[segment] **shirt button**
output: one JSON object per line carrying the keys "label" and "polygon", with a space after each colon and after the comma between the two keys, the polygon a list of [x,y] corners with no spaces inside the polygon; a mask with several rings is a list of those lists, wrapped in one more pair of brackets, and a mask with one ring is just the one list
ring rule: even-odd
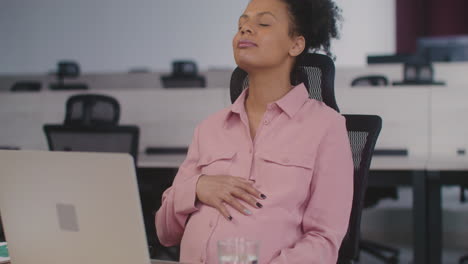
{"label": "shirt button", "polygon": [[210,222],[209,225],[210,228],[214,227],[213,226],[213,222]]}
{"label": "shirt button", "polygon": [[249,153],[251,154],[253,152],[252,149],[249,149]]}
{"label": "shirt button", "polygon": [[204,262],[204,258],[202,257],[200,257],[200,262],[203,263]]}
{"label": "shirt button", "polygon": [[268,120],[264,120],[264,124],[267,125],[269,124],[269,121]]}

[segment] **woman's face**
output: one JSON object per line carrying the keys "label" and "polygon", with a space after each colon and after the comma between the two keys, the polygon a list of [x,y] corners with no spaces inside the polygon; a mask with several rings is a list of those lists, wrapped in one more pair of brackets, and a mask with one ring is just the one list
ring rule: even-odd
{"label": "woman's face", "polygon": [[289,26],[290,20],[287,5],[280,0],[252,0],[249,4],[244,12],[239,19],[238,26],[238,30],[233,40],[233,48],[235,61],[239,67],[247,71],[257,68],[273,68],[288,62],[292,64],[293,57],[298,55],[302,52],[303,48],[297,46],[298,42],[297,37],[291,37],[289,34]]}

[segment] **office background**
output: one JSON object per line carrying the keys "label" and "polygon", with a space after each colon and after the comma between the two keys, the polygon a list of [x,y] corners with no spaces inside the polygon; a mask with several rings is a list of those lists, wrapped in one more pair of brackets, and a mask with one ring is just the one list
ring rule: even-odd
{"label": "office background", "polygon": [[[234,68],[231,41],[237,29],[238,18],[248,2],[247,0],[197,0],[196,4],[189,0],[138,0],[130,2],[125,0],[103,0],[99,1],[87,0],[76,1],[44,0],[21,0],[17,1],[0,1],[0,34],[2,40],[0,44],[0,74],[11,73],[42,73],[53,70],[56,62],[63,59],[78,60],[84,72],[124,72],[134,67],[147,67],[157,71],[170,70],[170,62],[176,58],[185,58],[194,59],[202,70],[210,68]],[[367,54],[395,53],[395,0],[364,0],[354,1],[338,0],[337,4],[343,9],[344,21],[341,39],[333,42],[333,51],[337,57],[336,65],[365,65]],[[349,52],[351,46],[353,51]]]}
{"label": "office background", "polygon": [[[83,77],[80,81],[89,82],[91,92],[107,92],[119,99],[124,109],[134,109],[122,112],[122,122],[126,124],[137,123],[142,131],[140,143],[141,153],[149,145],[173,144],[182,148],[190,138],[193,126],[203,117],[216,110],[229,104],[229,89],[207,89],[205,97],[196,90],[186,92],[186,98],[179,97],[178,92],[152,88],[162,88],[159,82],[160,74],[170,73],[172,60],[189,59],[196,62],[201,72],[207,76],[207,88],[227,88],[230,75],[235,66],[231,42],[237,27],[237,21],[248,0],[138,0],[134,1],[114,0],[91,1],[27,0],[7,1],[0,1],[0,91],[8,91],[12,78],[19,81],[24,76],[38,78],[44,84],[55,81],[56,62],[67,59],[79,62]],[[458,122],[462,127],[459,134],[463,134],[468,124],[463,118],[466,114],[466,106],[463,101],[468,83],[466,76],[467,62],[434,62],[435,79],[445,81],[445,87],[389,86],[379,91],[374,88],[350,88],[352,79],[362,75],[378,73],[386,75],[392,81],[403,80],[403,63],[376,65],[367,65],[367,56],[414,52],[416,35],[468,34],[468,26],[449,32],[437,29],[437,21],[430,24],[422,23],[432,14],[434,21],[447,20],[450,13],[430,11],[435,9],[443,10],[442,1],[404,0],[336,0],[342,9],[344,18],[340,39],[332,42],[337,73],[335,79],[338,103],[343,110],[364,113],[385,109],[383,119],[384,125],[377,147],[408,147],[410,155],[424,153],[428,155],[454,153],[452,147],[459,138],[451,137],[444,138],[442,128],[446,123],[437,124],[446,116],[436,113],[437,120],[430,118],[434,111],[451,105],[458,116],[450,119],[452,125]],[[41,99],[23,94],[22,97],[3,94],[1,121],[9,127],[0,131],[1,138],[21,137],[26,147],[46,149],[45,137],[40,130],[44,120],[57,123],[63,121],[64,101],[71,93],[67,92],[55,94],[50,93],[44,85]],[[389,199],[379,202],[376,208],[364,211],[362,230],[366,237],[391,244],[410,252],[412,245],[412,191],[410,187],[399,187],[397,200]],[[468,203],[460,203],[460,187],[444,187],[442,191],[443,201],[443,252],[453,253],[451,260],[468,251]],[[207,97],[213,99],[210,105],[197,107],[190,114],[182,108],[168,117],[166,111],[176,99],[183,103],[204,103]],[[128,75],[130,69],[144,69],[150,71],[141,75]],[[432,3],[424,14],[417,9],[422,2]],[[37,125],[36,132],[28,129],[30,123]],[[468,25],[463,21],[454,20],[455,25]],[[412,133],[398,135],[399,128]],[[468,148],[468,136],[460,144]],[[405,9],[410,14],[401,19],[397,13],[405,15]],[[26,107],[21,107],[22,100],[28,102]],[[135,95],[133,88],[142,88]],[[101,74],[100,79],[88,77]],[[404,1],[414,3],[405,7]],[[443,29],[452,28],[449,23]],[[462,10],[464,5],[454,7]],[[410,37],[401,37],[406,32]],[[119,90],[97,90],[102,88]],[[147,136],[158,134],[158,138]],[[430,138],[438,135],[436,141]],[[464,1],[452,1],[459,4]]]}

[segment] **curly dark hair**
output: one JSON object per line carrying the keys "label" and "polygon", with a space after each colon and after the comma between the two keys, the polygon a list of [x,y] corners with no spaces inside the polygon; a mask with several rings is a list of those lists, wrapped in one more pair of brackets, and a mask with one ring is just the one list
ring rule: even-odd
{"label": "curly dark hair", "polygon": [[332,56],[330,49],[331,39],[339,37],[338,24],[342,20],[341,11],[332,0],[280,0],[287,5],[291,21],[289,33],[291,37],[295,35],[300,35],[304,36],[306,42],[304,51],[301,55],[308,52],[309,48],[315,51],[324,51],[327,55]]}
{"label": "curly dark hair", "polygon": [[333,0],[280,0],[287,5],[290,18],[290,22],[289,33],[290,37],[299,35],[305,37],[305,47],[303,52],[297,56],[290,74],[291,83],[295,85],[300,83],[302,73],[299,69],[298,65],[300,65],[303,58],[310,49],[312,52],[323,51],[334,60],[336,59],[330,51],[331,41],[332,38],[339,38],[339,24],[342,20],[341,9],[337,7]]}

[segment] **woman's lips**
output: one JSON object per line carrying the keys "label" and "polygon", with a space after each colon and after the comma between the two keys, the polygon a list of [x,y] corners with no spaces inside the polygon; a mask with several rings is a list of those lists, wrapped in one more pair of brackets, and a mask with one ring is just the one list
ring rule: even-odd
{"label": "woman's lips", "polygon": [[246,40],[242,40],[238,42],[238,48],[242,48],[255,47],[257,46],[254,42]]}

